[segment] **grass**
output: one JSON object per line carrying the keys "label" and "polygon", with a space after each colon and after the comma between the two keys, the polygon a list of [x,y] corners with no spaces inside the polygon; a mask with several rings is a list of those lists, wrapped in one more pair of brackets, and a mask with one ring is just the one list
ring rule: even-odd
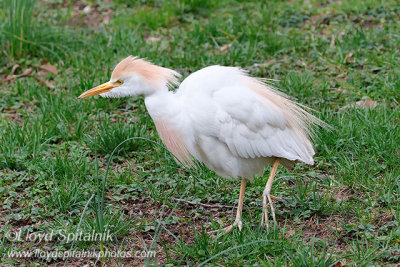
{"label": "grass", "polygon": [[24,56],[24,52],[29,51],[28,45],[31,44],[26,37],[29,33],[31,26],[33,6],[34,6],[35,2],[30,0],[26,1],[18,1],[10,0],[4,2],[4,5],[7,6],[9,11],[7,24],[6,29],[10,39],[9,45],[10,53],[11,57],[19,57]]}
{"label": "grass", "polygon": [[25,59],[29,55],[37,57],[43,57],[49,60],[62,60],[68,58],[74,53],[74,49],[78,48],[83,42],[77,38],[70,39],[74,33],[68,29],[52,26],[50,20],[38,15],[36,9],[39,5],[36,0],[26,0],[22,1],[14,0],[6,0],[1,3],[3,9],[9,11],[5,18],[1,30],[3,37],[1,38],[2,44],[5,48],[1,53],[11,59]]}
{"label": "grass", "polygon": [[[400,138],[399,85],[400,10],[396,1],[259,1],[249,2],[229,0],[215,1],[158,0],[150,1],[78,1],[73,6],[71,1],[9,1],[3,1],[0,13],[1,81],[13,73],[18,77],[2,82],[0,93],[0,198],[2,218],[0,222],[0,254],[5,255],[11,251],[32,251],[39,249],[46,252],[91,249],[130,251],[134,257],[68,258],[67,264],[76,263],[182,265],[254,265],[331,266],[338,262],[355,266],[398,264],[400,260],[400,168],[398,163]],[[85,101],[76,99],[80,93],[109,79],[112,68],[121,59],[130,54],[148,58],[156,64],[178,70],[184,77],[203,67],[214,64],[241,66],[255,76],[278,80],[276,87],[317,111],[316,115],[333,127],[332,131],[319,130],[315,142],[316,154],[314,166],[299,165],[291,172],[280,167],[271,194],[288,198],[288,202],[276,203],[278,227],[268,231],[259,227],[262,193],[269,170],[249,184],[246,192],[243,230],[215,239],[208,233],[232,222],[239,193],[239,182],[221,178],[203,166],[189,170],[180,167],[163,148],[141,139],[125,142],[111,159],[111,153],[118,144],[131,137],[142,137],[161,144],[142,99],[103,99],[95,97]],[[101,242],[78,240],[73,243],[61,239],[63,233],[102,232],[110,230],[112,240]],[[67,260],[60,258],[16,258],[2,256],[1,264],[64,264]],[[14,240],[8,235],[20,230],[24,238],[33,233],[54,233],[55,237],[48,241]],[[373,109],[348,106],[370,98],[378,104]],[[37,68],[47,62],[56,66],[59,75],[44,73]],[[177,199],[224,207],[209,208],[177,201]],[[103,198],[101,191],[109,160],[110,164]],[[30,68],[34,71],[28,76],[17,76]],[[54,88],[44,86],[42,80],[52,83]],[[135,252],[157,252],[140,255]]]}

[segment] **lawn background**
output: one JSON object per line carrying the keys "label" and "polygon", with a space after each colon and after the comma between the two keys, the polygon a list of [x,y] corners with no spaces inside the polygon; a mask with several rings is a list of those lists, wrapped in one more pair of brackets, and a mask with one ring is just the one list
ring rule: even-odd
{"label": "lawn background", "polygon": [[[65,263],[65,259],[24,258],[20,259],[3,256],[12,251],[64,251],[80,249],[139,251],[157,251],[156,257],[104,258],[99,261],[105,265],[146,264],[196,265],[203,262],[213,265],[280,265],[309,266],[395,264],[400,261],[400,160],[400,115],[399,110],[400,88],[399,50],[400,46],[400,6],[398,1],[236,1],[232,0],[210,1],[193,0],[131,1],[3,0],[0,4],[0,76],[1,83],[0,94],[0,251],[2,264],[32,263],[57,264]],[[127,141],[111,160],[110,155],[116,146],[127,138],[137,136],[161,143],[142,99],[103,99],[97,96],[84,101],[76,99],[80,93],[108,80],[114,65],[129,54],[144,57],[156,64],[177,70],[185,77],[200,68],[214,64],[240,66],[255,76],[277,80],[273,85],[313,109],[313,113],[333,127],[331,131],[319,130],[315,142],[316,154],[314,166],[299,165],[291,172],[280,167],[271,194],[289,198],[288,202],[276,204],[278,228],[268,230],[259,227],[261,211],[261,196],[269,170],[249,184],[245,197],[244,229],[216,239],[206,232],[222,228],[232,222],[239,193],[239,182],[220,178],[203,166],[190,170],[181,168],[164,149],[145,140]],[[110,231],[114,238],[109,242],[27,241],[13,241],[8,234],[21,230],[24,237],[30,233]],[[66,264],[92,263],[97,259],[71,259]],[[104,198],[101,193],[108,160],[110,164]],[[208,207],[181,202],[176,199],[212,205]]]}

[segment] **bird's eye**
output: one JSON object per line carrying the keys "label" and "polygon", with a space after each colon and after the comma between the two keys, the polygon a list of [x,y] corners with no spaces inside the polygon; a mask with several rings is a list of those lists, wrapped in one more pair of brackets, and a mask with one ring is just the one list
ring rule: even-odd
{"label": "bird's eye", "polygon": [[122,80],[118,80],[115,82],[119,84],[119,85],[123,84],[123,81]]}

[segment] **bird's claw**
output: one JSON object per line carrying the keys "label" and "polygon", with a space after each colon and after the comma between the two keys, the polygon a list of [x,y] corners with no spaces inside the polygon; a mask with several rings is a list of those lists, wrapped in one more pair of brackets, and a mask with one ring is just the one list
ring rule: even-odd
{"label": "bird's claw", "polygon": [[271,213],[273,218],[274,226],[278,225],[277,224],[276,220],[275,211],[272,201],[272,197],[269,192],[265,192],[264,190],[263,195],[263,209],[262,213],[261,226],[265,226],[268,230],[269,226],[268,211],[268,203],[271,209]]}
{"label": "bird's claw", "polygon": [[239,221],[237,224],[239,230],[241,233],[242,227],[242,221]]}
{"label": "bird's claw", "polygon": [[[227,234],[228,233],[232,231],[233,229],[233,228],[237,226],[240,232],[242,229],[242,225],[243,225],[241,220],[235,220],[234,223],[224,228],[223,227],[223,232],[218,235],[219,236],[223,233]],[[211,234],[216,232],[220,232],[220,230],[216,230],[209,232]]]}

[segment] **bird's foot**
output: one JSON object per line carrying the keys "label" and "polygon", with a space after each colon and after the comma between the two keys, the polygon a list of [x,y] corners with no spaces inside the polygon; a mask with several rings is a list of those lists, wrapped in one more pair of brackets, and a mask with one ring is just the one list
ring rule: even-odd
{"label": "bird's foot", "polygon": [[264,191],[263,194],[263,209],[262,213],[261,226],[265,226],[268,230],[269,226],[268,211],[268,206],[270,207],[273,220],[275,226],[277,225],[275,213],[275,210],[272,202],[272,198],[277,199],[277,200],[279,199],[270,195],[270,192]]}
{"label": "bird's foot", "polygon": [[235,220],[233,224],[227,227],[226,227],[223,229],[225,233],[227,233],[231,232],[233,228],[237,226],[240,232],[242,229],[242,221],[240,220]]}
{"label": "bird's foot", "polygon": [[[240,219],[236,219],[233,224],[230,225],[224,228],[223,227],[223,232],[222,232],[217,236],[219,236],[224,233],[226,234],[232,231],[234,227],[238,227],[239,231],[243,230],[242,229],[242,221]],[[220,230],[216,230],[209,232],[210,234],[218,232],[220,232]]]}

